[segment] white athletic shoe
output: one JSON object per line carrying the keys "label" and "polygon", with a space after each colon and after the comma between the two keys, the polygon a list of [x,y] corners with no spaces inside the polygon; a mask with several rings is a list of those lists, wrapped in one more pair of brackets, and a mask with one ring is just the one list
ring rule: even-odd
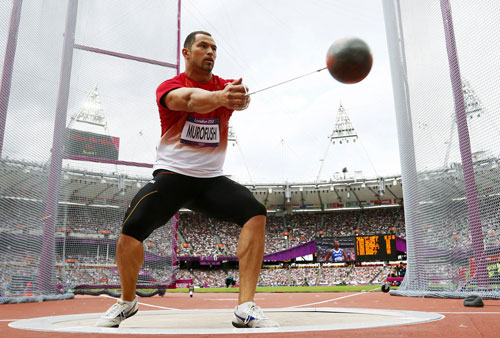
{"label": "white athletic shoe", "polygon": [[234,312],[234,318],[232,322],[233,326],[239,328],[258,328],[277,327],[281,326],[278,323],[266,317],[263,313],[262,309],[253,303],[245,310],[241,311],[237,306]]}
{"label": "white athletic shoe", "polygon": [[137,297],[135,297],[134,301],[130,304],[125,303],[119,298],[116,303],[109,308],[105,314],[101,316],[96,325],[98,327],[109,327],[118,328],[121,322],[126,319],[136,314],[138,310]]}

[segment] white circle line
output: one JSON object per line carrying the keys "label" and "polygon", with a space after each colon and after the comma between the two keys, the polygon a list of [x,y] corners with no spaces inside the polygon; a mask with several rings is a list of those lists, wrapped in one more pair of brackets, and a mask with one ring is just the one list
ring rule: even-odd
{"label": "white circle line", "polygon": [[438,312],[436,313],[445,314],[483,314],[496,315],[500,314],[500,312]]}
{"label": "white circle line", "polygon": [[[288,312],[290,317],[295,311],[295,316],[300,316],[300,312],[330,312],[336,314],[373,315],[384,316],[387,320],[375,322],[356,321],[340,323],[333,321],[333,324],[321,325],[285,326],[276,328],[245,329],[225,328],[148,328],[134,327],[112,328],[103,328],[92,326],[60,326],[65,322],[86,320],[99,318],[99,313],[46,317],[20,320],[9,323],[9,327],[20,329],[36,331],[87,333],[128,334],[182,334],[186,335],[193,334],[239,334],[262,333],[295,332],[325,331],[366,328],[398,326],[412,324],[416,324],[440,320],[444,318],[443,314],[436,313],[412,311],[347,308],[321,308],[291,309],[287,308],[277,309],[265,309],[266,312]],[[158,315],[190,315],[194,317],[214,313],[222,313],[231,315],[232,310],[224,309],[205,309],[203,310],[189,310],[147,311],[138,313],[139,316]]]}

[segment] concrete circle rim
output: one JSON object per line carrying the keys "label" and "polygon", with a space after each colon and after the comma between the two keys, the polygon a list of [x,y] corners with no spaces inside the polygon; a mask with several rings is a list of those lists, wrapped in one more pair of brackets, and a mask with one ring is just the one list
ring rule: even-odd
{"label": "concrete circle rim", "polygon": [[105,328],[90,326],[58,326],[59,323],[88,319],[97,319],[103,313],[93,313],[53,316],[18,320],[10,323],[8,327],[19,329],[34,331],[74,333],[128,334],[144,334],[148,335],[157,334],[169,335],[220,334],[280,333],[293,332],[328,331],[355,329],[360,329],[417,324],[435,321],[443,319],[445,316],[439,313],[416,311],[376,309],[354,308],[336,308],[328,307],[304,308],[276,308],[264,309],[264,313],[287,312],[294,313],[307,312],[336,313],[366,315],[381,315],[391,317],[399,321],[392,324],[385,322],[378,324],[367,324],[360,322],[354,322],[346,324],[310,325],[284,326],[276,328],[243,329],[231,328],[229,320],[234,309],[208,309],[186,310],[168,310],[140,311],[134,316],[161,315],[176,315],[218,313],[228,313],[228,328],[204,329],[166,328],[137,328],[133,327]]}

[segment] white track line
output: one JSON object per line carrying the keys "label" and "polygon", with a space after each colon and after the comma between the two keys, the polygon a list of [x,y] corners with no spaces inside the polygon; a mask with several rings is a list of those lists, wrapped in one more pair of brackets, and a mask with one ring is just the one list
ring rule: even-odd
{"label": "white track line", "polygon": [[161,306],[154,305],[140,302],[137,303],[144,306],[148,306],[150,307],[162,309],[169,310],[181,310],[181,309],[165,307]]}
{"label": "white track line", "polygon": [[[205,300],[216,301],[236,301],[239,299],[237,298],[209,298]],[[266,298],[264,298],[254,298],[254,300],[262,300]]]}
{"label": "white track line", "polygon": [[21,319],[0,319],[0,321],[3,321],[8,322],[20,320]]}
{"label": "white track line", "polygon": [[500,312],[438,312],[436,313],[445,314],[483,314],[492,315],[496,315],[500,314]]}
{"label": "white track line", "polygon": [[[156,305],[149,304],[141,302],[139,302],[137,303],[144,306],[148,306],[150,307],[162,309],[169,310],[181,310],[181,309],[165,307]],[[104,294],[100,296],[108,298],[117,299],[108,295],[104,295]]]}
{"label": "white track line", "polygon": [[[294,308],[303,307],[307,306],[320,304],[334,301],[347,298],[365,294],[367,294],[367,292],[361,292],[357,293],[349,295],[336,298],[322,301],[306,304],[294,306],[285,307],[288,308]],[[379,287],[367,291],[370,292],[379,289]]]}

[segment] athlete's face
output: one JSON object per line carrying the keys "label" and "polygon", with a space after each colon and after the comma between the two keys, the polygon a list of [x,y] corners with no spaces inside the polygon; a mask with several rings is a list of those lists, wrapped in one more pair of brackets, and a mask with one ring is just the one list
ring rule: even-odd
{"label": "athlete's face", "polygon": [[334,248],[337,250],[339,247],[339,243],[340,242],[336,241],[334,243]]}
{"label": "athlete's face", "polygon": [[209,36],[202,34],[197,34],[193,43],[190,49],[184,49],[183,52],[186,59],[186,63],[190,63],[193,67],[207,72],[211,72],[214,66],[215,61],[216,57],[216,53],[217,47],[214,40]]}

